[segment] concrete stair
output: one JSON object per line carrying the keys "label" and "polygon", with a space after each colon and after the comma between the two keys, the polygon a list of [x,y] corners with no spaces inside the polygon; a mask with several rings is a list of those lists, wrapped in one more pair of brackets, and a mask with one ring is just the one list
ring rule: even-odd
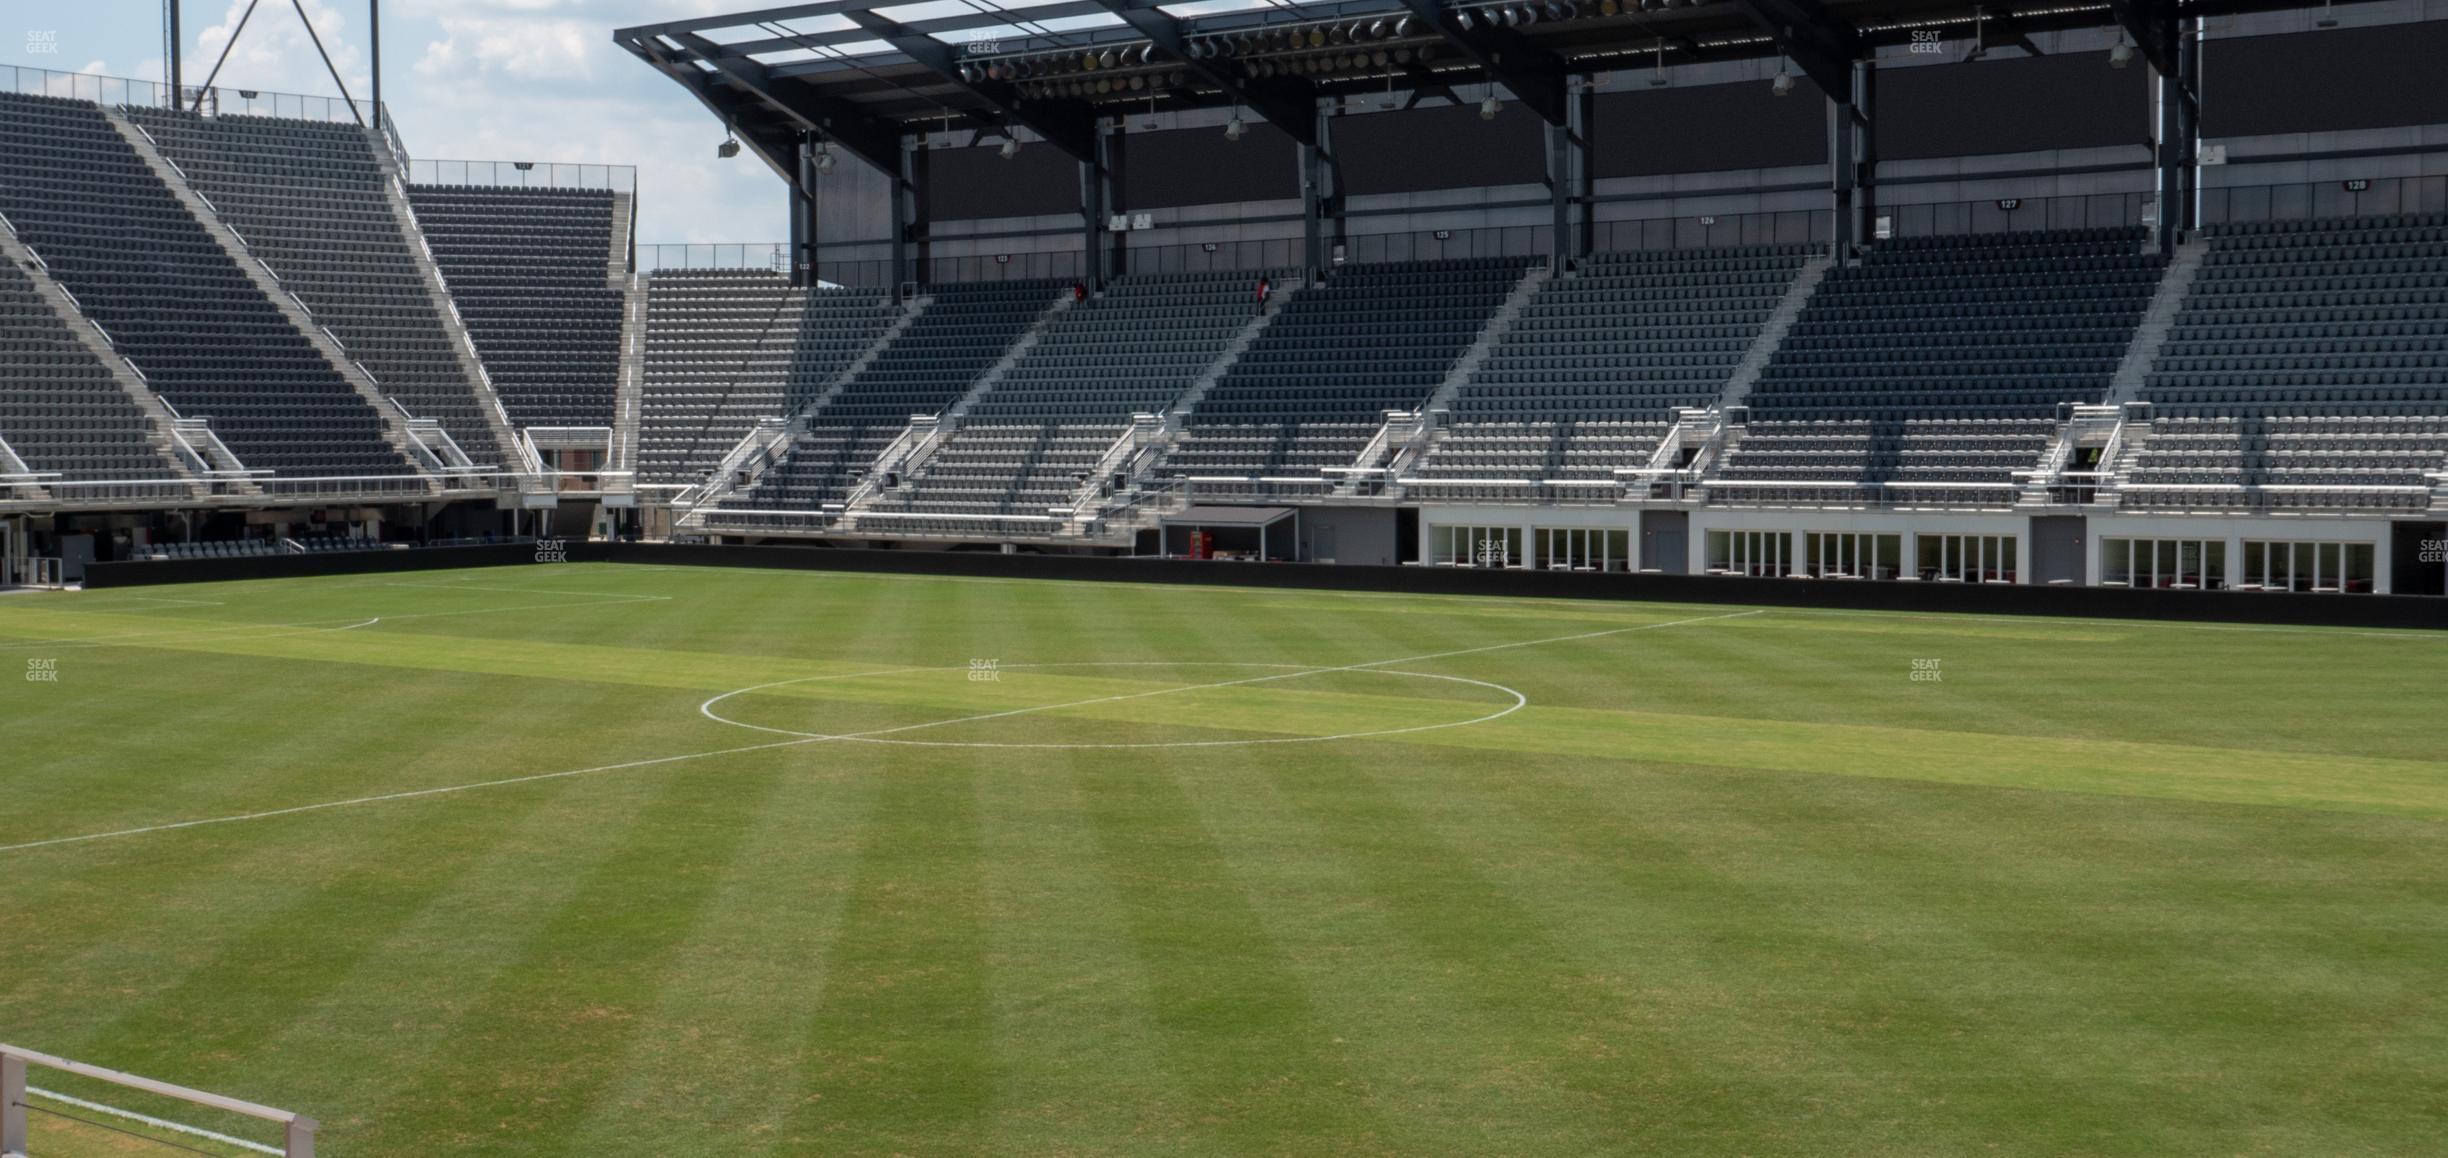
{"label": "concrete stair", "polygon": [[[152,138],[118,110],[105,106],[102,111],[113,127],[239,269],[380,418],[384,440],[410,465],[421,458],[406,428],[407,413],[383,392],[374,377],[348,353],[345,347],[280,280],[268,264],[254,254],[245,239],[223,221],[214,205],[191,186],[183,171],[161,153]],[[428,479],[428,484],[438,488],[438,480]]]}
{"label": "concrete stair", "polygon": [[1825,256],[1816,256],[1805,262],[1729,378],[1720,396],[1719,407],[1742,404],[1830,268],[1831,260]]}
{"label": "concrete stair", "polygon": [[[394,165],[386,163],[388,177],[384,186],[385,201],[404,236],[411,242],[410,252],[432,306],[450,337],[453,351],[472,390],[476,393],[489,430],[501,449],[502,459],[498,465],[524,475],[536,475],[541,468],[515,430],[459,312],[445,276],[439,268]],[[388,150],[377,150],[377,157],[389,159]]]}
{"label": "concrete stair", "polygon": [[2138,324],[2103,402],[2115,406],[2136,400],[2166,340],[2208,250],[2207,241],[2197,237],[2180,244],[2165,271],[2148,309]]}
{"label": "concrete stair", "polygon": [[138,366],[119,352],[106,330],[86,315],[72,293],[54,278],[37,254],[8,227],[0,226],[0,254],[18,265],[30,278],[40,299],[88,352],[109,369],[114,383],[147,417],[146,440],[183,481],[193,484],[201,481],[189,462],[177,452],[170,433],[178,416],[151,388]]}
{"label": "concrete stair", "polygon": [[647,326],[648,295],[643,274],[632,274],[623,279],[622,286],[624,292],[619,370],[616,385],[612,469],[633,472],[637,469],[637,450],[642,414],[642,398]]}

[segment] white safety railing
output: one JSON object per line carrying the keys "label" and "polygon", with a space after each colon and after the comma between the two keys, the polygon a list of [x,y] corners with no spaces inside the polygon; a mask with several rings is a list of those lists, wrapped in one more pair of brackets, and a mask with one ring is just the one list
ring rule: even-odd
{"label": "white safety railing", "polygon": [[[0,1043],[0,1155],[29,1156],[29,1113],[48,1112],[34,1102],[46,1101],[255,1152],[292,1158],[312,1158],[318,1124],[314,1119],[292,1112],[11,1046]],[[41,1089],[30,1084],[28,1071],[36,1066],[221,1111],[274,1123],[283,1129],[283,1145],[272,1146]]]}

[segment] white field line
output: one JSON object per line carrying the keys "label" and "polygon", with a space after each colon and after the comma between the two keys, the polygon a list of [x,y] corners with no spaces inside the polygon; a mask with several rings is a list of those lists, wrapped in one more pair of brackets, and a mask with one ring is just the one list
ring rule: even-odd
{"label": "white field line", "polygon": [[[1234,747],[1326,742],[1381,737],[1471,726],[1499,719],[1527,706],[1527,696],[1517,690],[1494,682],[1444,674],[1379,670],[1372,666],[1341,668],[1313,668],[1300,665],[1225,661],[1143,661],[1103,663],[1091,662],[1007,666],[1002,671],[1058,667],[1255,667],[1300,669],[1271,676],[1198,685],[1187,685],[942,721],[936,721],[856,733],[820,734],[751,724],[713,713],[712,705],[739,694],[806,681],[782,681],[718,695],[700,705],[700,713],[717,722],[758,731],[809,739],[931,747],[1080,750]],[[1513,702],[1495,711],[1467,719],[1422,725],[1311,736],[1134,742],[1013,742],[912,740],[887,738],[899,733],[1030,713],[1321,674],[1332,671],[1366,671],[1372,674],[1445,681],[1487,688],[1511,697]],[[957,668],[932,668],[927,671],[962,671]]]}
{"label": "white field line", "polygon": [[[816,741],[797,739],[614,763],[585,768],[395,792],[247,813],[169,823],[0,846],[1,853],[183,829],[256,820],[370,804],[413,799],[552,780],[729,755],[798,746]],[[819,679],[854,678],[928,669],[892,669],[813,678]]]}
{"label": "white field line", "polygon": [[[714,721],[768,732],[809,738],[885,742],[882,738],[913,731],[1148,698],[1157,696],[1234,687],[1319,675],[1375,669],[1390,665],[1433,660],[1523,647],[1596,638],[1714,620],[1738,618],[1762,614],[1757,610],[1602,630],[1338,666],[1307,667],[1273,674],[1197,685],[1186,685],[1007,710],[949,720],[933,721],[857,733],[820,735],[742,723],[712,713],[711,706],[733,696],[805,681],[795,680],[781,681],[717,695],[700,705],[700,713]],[[1472,723],[1498,718],[1526,705],[1526,698],[1512,688],[1460,677],[1430,677],[1447,678],[1493,688],[1515,696],[1517,702],[1505,710]],[[1393,733],[1352,733],[1344,736],[1292,738],[1290,742],[1309,742]],[[1107,745],[1029,745],[1052,747],[1103,747]],[[1255,741],[1232,741],[1234,745]]]}
{"label": "white field line", "polygon": [[[378,624],[382,616],[342,625],[306,622],[287,624],[235,624],[217,628],[199,628],[127,633],[97,637],[66,637],[50,640],[18,641],[0,640],[0,650],[35,648],[46,649],[134,646],[141,647],[166,642],[231,640],[237,642],[360,629]],[[225,633],[244,628],[267,630],[267,634],[236,637]]]}
{"label": "white field line", "polygon": [[[1197,687],[1177,687],[1153,692],[1091,699],[1072,703],[999,712],[843,736],[815,736],[523,776],[358,797],[256,812],[174,822],[0,846],[0,854],[215,825],[228,824],[364,805],[407,800],[762,751],[782,749],[841,739],[863,739],[923,728],[940,727],[1180,691],[1203,690]],[[1601,637],[1762,614],[1756,610],[1469,648],[1349,665],[1303,669],[1301,675],[1363,670],[1382,666]],[[950,669],[905,667],[781,682],[798,683]],[[1293,673],[1225,682],[1207,686],[1221,687],[1291,677]],[[1517,702],[1505,714],[1523,706]]]}
{"label": "white field line", "polygon": [[[667,601],[676,597],[659,595],[608,595],[589,593],[536,591],[535,594],[590,594],[595,597],[582,601],[397,614],[341,625],[311,621],[285,624],[236,623],[217,626],[168,629],[93,637],[68,637],[30,641],[0,640],[0,649],[148,646],[163,642],[228,640],[242,642],[365,627],[376,623],[523,611],[626,605],[650,601]],[[227,633],[250,629],[270,629],[271,635],[231,635]],[[462,588],[470,590],[512,590],[489,588]]]}
{"label": "white field line", "polygon": [[[129,595],[118,595],[119,598],[131,601],[183,606],[226,606],[225,601],[210,601],[151,596]],[[114,596],[107,594],[94,597],[98,600],[108,600]],[[95,610],[89,607],[81,607],[77,610]]]}

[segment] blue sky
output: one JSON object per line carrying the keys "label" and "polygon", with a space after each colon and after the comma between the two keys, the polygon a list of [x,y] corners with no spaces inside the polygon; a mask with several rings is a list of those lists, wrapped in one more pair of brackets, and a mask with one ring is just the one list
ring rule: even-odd
{"label": "blue sky", "polygon": [[[786,234],[781,180],[749,154],[718,161],[719,123],[692,98],[611,43],[612,28],[679,17],[760,7],[771,0],[383,0],[385,99],[411,155],[422,158],[630,163],[639,167],[639,242],[778,241]],[[0,63],[159,81],[162,75],[161,0],[0,0]],[[262,0],[216,86],[337,96],[288,0]],[[354,96],[371,89],[364,0],[303,0]],[[182,0],[185,81],[200,84],[244,9],[246,0]]]}

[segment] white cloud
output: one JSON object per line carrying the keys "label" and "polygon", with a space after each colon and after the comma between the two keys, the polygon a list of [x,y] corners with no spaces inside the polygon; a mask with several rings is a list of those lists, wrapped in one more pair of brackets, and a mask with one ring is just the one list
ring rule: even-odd
{"label": "white cloud", "polygon": [[[237,42],[214,82],[216,87],[337,96],[333,81],[296,11],[285,4],[261,3],[241,33],[238,27],[247,9],[246,0],[232,0],[221,21],[197,32],[192,54],[184,68],[186,83],[199,85],[237,33]],[[355,97],[363,99],[370,83],[364,55],[352,40],[357,34],[346,11],[325,0],[304,0],[304,7],[323,48]]]}
{"label": "white cloud", "polygon": [[608,48],[608,30],[591,22],[558,18],[478,16],[444,16],[439,20],[445,38],[428,43],[414,67],[418,75],[436,79],[487,72],[539,79],[583,80],[592,76],[595,51],[599,43]]}

